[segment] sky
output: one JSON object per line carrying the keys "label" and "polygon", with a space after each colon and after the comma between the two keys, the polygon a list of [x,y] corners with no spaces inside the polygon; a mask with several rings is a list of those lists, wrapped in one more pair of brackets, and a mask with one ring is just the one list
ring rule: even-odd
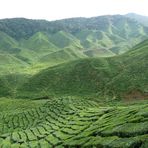
{"label": "sky", "polygon": [[37,19],[56,20],[65,18],[78,17],[90,17],[104,15],[122,14],[126,14],[132,12],[147,16],[148,16],[148,0],[0,0],[0,19],[6,18],[23,17],[33,19]]}

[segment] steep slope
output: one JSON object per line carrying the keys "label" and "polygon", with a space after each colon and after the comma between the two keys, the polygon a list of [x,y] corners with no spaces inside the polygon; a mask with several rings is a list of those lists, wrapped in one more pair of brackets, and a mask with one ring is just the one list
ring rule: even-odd
{"label": "steep slope", "polygon": [[57,21],[56,24],[57,22],[58,27],[63,26],[74,35],[78,38],[80,39],[82,45],[86,48],[95,47],[99,48],[100,46],[103,47],[113,48],[114,47],[118,47],[118,50],[119,54],[121,49],[123,53],[125,44],[129,48],[146,38],[148,32],[148,28],[133,20],[123,16],[119,15],[115,15],[113,16],[103,16],[91,18],[76,18],[64,20]]}
{"label": "steep slope", "polygon": [[29,77],[29,75],[22,74],[16,73],[8,73],[10,74],[0,75],[0,97],[9,96],[10,98],[10,96],[14,98],[16,97],[17,88],[21,86],[22,84],[26,82]]}
{"label": "steep slope", "polygon": [[148,112],[148,101],[141,101],[137,103],[128,105],[128,103],[116,104],[118,106],[110,106],[103,104],[97,102],[92,99],[72,97],[61,97],[57,98],[53,98],[41,100],[37,99],[36,100],[26,99],[9,99],[11,98],[0,99],[0,118],[1,116],[0,125],[0,147],[13,147],[17,148],[22,147],[39,147],[43,148],[56,147],[85,147],[90,148],[95,147],[104,148],[102,147],[117,148],[132,148],[136,147],[141,148],[147,148],[148,126],[147,128],[148,122],[147,114]]}
{"label": "steep slope", "polygon": [[[60,48],[64,48],[66,46],[72,45],[73,47],[82,49],[83,48],[87,50],[95,50],[104,49],[111,50],[113,53],[115,48],[115,54],[126,52],[128,50],[136,44],[147,38],[148,34],[148,27],[144,26],[133,19],[126,17],[128,16],[117,15],[109,16],[103,16],[88,18],[77,18],[67,19],[55,21],[50,22],[42,20],[30,20],[21,18],[9,19],[0,20],[0,30],[6,33],[17,40],[26,39],[33,37],[34,42],[36,42],[36,37],[42,36],[40,39],[46,44],[47,42],[47,37],[45,37],[45,34],[49,36],[49,38],[52,43]],[[38,43],[41,41],[37,38]],[[42,35],[38,33],[38,32],[42,32]],[[32,46],[32,43],[29,44]],[[39,44],[39,46],[43,44]]]}
{"label": "steep slope", "polygon": [[49,23],[48,21],[40,20],[34,20],[22,18],[14,18],[12,19],[4,19],[0,20],[0,31],[2,31],[9,35],[10,36],[16,39],[16,40],[25,39],[29,38],[30,37],[36,33],[41,31],[42,32],[50,30],[50,25],[48,28]]}
{"label": "steep slope", "polygon": [[[21,91],[25,90],[24,95],[25,93],[34,95],[38,95],[43,96],[43,95],[54,94],[56,95],[60,94],[67,95],[92,95],[102,96],[106,98],[108,96],[116,98],[117,97],[125,97],[131,93],[138,92],[139,97],[143,98],[147,97],[147,92],[148,88],[147,84],[148,80],[147,78],[148,72],[147,68],[146,68],[148,64],[147,60],[148,56],[148,40],[138,45],[133,49],[131,51],[124,54],[123,55],[110,58],[96,58],[84,59],[71,62],[66,64],[62,64],[42,71],[31,78],[27,83],[22,86]],[[136,94],[130,97],[137,98]]]}
{"label": "steep slope", "polygon": [[92,51],[92,49],[84,51],[84,54],[88,56],[89,57],[106,57],[115,56],[115,53],[105,48],[101,48],[97,49],[93,49]]}
{"label": "steep slope", "polygon": [[[52,68],[47,69],[34,76],[25,84],[21,87],[21,91],[25,92],[20,94],[22,94],[26,95],[26,93],[29,94],[29,93],[34,96],[35,95],[46,95],[51,93],[56,94],[62,94],[66,95],[67,94],[71,95],[73,94],[77,95],[81,94],[82,95],[92,93],[96,93],[101,86],[103,86],[103,85],[108,78],[109,73],[108,66],[109,68],[107,61],[104,59],[84,59],[86,60],[81,60],[75,61],[57,66]],[[106,69],[103,72],[102,69]]]}
{"label": "steep slope", "polygon": [[16,51],[12,49],[14,49],[14,48],[18,46],[18,45],[17,41],[13,39],[13,38],[9,36],[5,33],[0,31],[0,52],[7,53],[12,53]]}
{"label": "steep slope", "polygon": [[49,36],[49,40],[54,44],[60,48],[69,47],[70,46],[78,49],[82,49],[83,48],[80,44],[80,41],[71,34],[63,31],[60,31],[56,33]]}
{"label": "steep slope", "polygon": [[2,78],[0,78],[0,97],[2,97],[10,95],[8,86],[6,84]]}
{"label": "steep slope", "polygon": [[3,72],[3,74],[16,72],[19,71],[27,66],[27,63],[22,61],[22,60],[19,59],[10,54],[0,54],[0,69],[1,75]]}
{"label": "steep slope", "polygon": [[64,62],[73,60],[86,57],[83,53],[78,50],[72,49],[67,47],[67,48],[54,52],[51,53],[44,56],[40,58],[38,62],[40,63],[55,64],[53,65],[57,64],[62,63]]}
{"label": "steep slope", "polygon": [[147,66],[148,64],[148,40],[145,40],[145,41],[141,43],[136,46],[130,51],[115,59],[122,62],[122,66],[124,70],[119,75],[112,79],[112,81],[108,84],[107,85],[107,90],[109,87],[109,90],[113,90],[113,94],[115,92],[119,93],[122,92],[124,95],[124,97],[131,98],[145,98],[148,94],[148,72]]}
{"label": "steep slope", "polygon": [[21,46],[22,46],[29,49],[33,50],[41,54],[41,53],[46,54],[48,51],[48,53],[50,52],[57,51],[58,49],[58,47],[57,47],[49,41],[48,36],[45,34],[41,32],[38,32],[35,34],[27,40],[25,40],[21,42]]}
{"label": "steep slope", "polygon": [[148,17],[147,16],[143,16],[135,13],[129,13],[124,16],[131,18],[132,19],[134,19],[142,24],[146,26],[148,26]]}
{"label": "steep slope", "polygon": [[[46,67],[52,66],[57,64],[76,59],[86,57],[81,51],[82,47],[80,44],[79,40],[75,38],[75,37],[68,33],[60,31],[60,32],[53,34],[47,34],[42,32],[38,32],[32,36],[28,39],[23,39],[17,42],[17,41],[8,35],[2,32],[0,32],[0,55],[1,59],[0,60],[1,64],[0,67],[0,71],[4,73],[6,72],[7,74],[13,71],[20,71],[20,70],[24,71],[24,68],[27,68],[27,74],[29,69],[30,69],[30,73],[32,73],[32,67],[34,67],[33,72],[36,66],[37,68],[38,66],[37,71]],[[57,42],[54,44],[51,42]],[[55,44],[58,44],[57,47]]]}

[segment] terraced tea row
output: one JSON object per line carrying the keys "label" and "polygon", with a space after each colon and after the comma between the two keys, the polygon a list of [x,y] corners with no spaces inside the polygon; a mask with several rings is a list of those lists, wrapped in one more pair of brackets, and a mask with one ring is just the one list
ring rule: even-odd
{"label": "terraced tea row", "polygon": [[32,109],[24,110],[14,113],[9,112],[0,115],[0,147],[16,147],[14,148],[23,147],[21,148],[28,147],[44,148],[57,147],[121,147],[146,147],[148,143],[148,105],[132,105],[128,107],[123,106],[117,107],[103,107],[99,106],[96,102],[86,99],[66,98],[59,98],[45,101],[45,103]]}

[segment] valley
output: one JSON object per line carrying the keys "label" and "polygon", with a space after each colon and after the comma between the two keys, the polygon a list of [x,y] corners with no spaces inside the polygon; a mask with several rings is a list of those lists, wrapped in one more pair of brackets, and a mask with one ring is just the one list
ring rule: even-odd
{"label": "valley", "polygon": [[0,19],[0,148],[73,148],[77,147],[98,148],[148,148],[148,31],[147,18],[133,13],[125,15],[108,15],[89,18],[73,18],[54,21],[38,20],[33,20],[24,18]]}

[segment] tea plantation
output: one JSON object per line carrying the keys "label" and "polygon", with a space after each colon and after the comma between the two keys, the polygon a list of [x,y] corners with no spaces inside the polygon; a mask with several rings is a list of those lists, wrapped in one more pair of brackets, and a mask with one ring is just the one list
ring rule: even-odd
{"label": "tea plantation", "polygon": [[148,146],[148,108],[147,101],[140,101],[140,103],[134,103],[130,104],[124,103],[119,103],[111,105],[103,105],[93,100],[74,97],[65,97],[63,98],[56,98],[44,100],[35,100],[7,99],[2,98],[0,101],[1,110],[0,117],[0,147],[5,148],[46,148],[55,147],[59,148],[66,147],[95,147],[100,148],[104,147],[123,148],[138,148],[136,147],[147,148]]}

